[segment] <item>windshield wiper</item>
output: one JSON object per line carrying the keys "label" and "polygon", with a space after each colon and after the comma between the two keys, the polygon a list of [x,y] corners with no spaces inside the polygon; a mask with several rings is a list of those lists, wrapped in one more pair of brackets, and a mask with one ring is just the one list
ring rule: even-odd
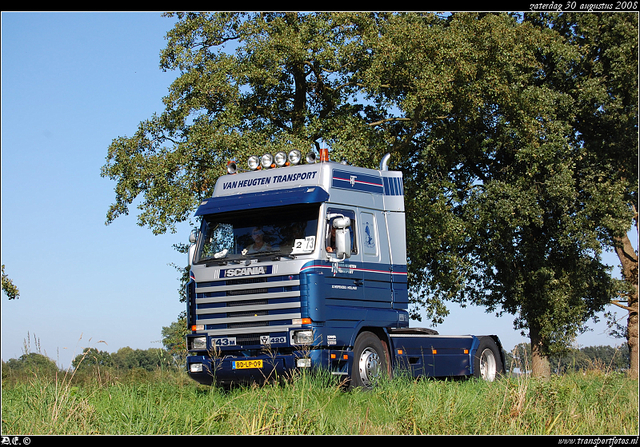
{"label": "windshield wiper", "polygon": [[272,259],[275,260],[279,260],[282,258],[288,258],[292,260],[294,260],[298,257],[296,255],[292,254],[283,253],[279,253],[279,254],[273,257]]}
{"label": "windshield wiper", "polygon": [[289,256],[281,253],[279,250],[272,250],[270,251],[255,252],[246,255],[246,259],[254,259],[258,261],[262,261],[266,258],[269,258],[269,260],[274,260],[282,256]]}

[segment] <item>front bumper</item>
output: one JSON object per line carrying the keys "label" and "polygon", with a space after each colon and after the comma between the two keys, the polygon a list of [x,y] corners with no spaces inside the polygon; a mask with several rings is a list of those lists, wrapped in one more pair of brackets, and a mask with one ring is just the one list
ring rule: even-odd
{"label": "front bumper", "polygon": [[213,357],[205,353],[188,356],[186,363],[187,372],[191,378],[200,383],[206,385],[218,384],[225,385],[256,382],[260,383],[274,379],[291,377],[296,371],[318,369],[326,369],[336,376],[345,378],[350,376],[352,360],[352,355],[351,351],[321,349],[315,349],[304,351],[297,351],[287,354],[271,353],[247,357],[237,356]]}

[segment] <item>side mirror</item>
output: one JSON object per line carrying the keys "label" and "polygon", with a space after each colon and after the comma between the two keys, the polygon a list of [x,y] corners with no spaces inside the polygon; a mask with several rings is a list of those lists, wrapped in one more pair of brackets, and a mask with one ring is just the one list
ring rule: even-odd
{"label": "side mirror", "polygon": [[349,217],[339,217],[334,219],[333,226],[336,230],[336,234],[335,238],[336,242],[336,254],[338,258],[345,259],[350,257],[351,253],[351,240],[349,228],[351,223]]}
{"label": "side mirror", "polygon": [[188,265],[191,266],[193,262],[193,258],[195,253],[197,237],[197,233],[196,230],[192,230],[189,237],[189,241],[191,245],[189,246],[188,251]]}

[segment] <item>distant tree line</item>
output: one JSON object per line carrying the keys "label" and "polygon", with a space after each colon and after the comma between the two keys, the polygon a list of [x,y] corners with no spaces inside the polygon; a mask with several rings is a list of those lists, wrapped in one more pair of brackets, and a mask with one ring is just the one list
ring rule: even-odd
{"label": "distant tree line", "polygon": [[104,367],[111,367],[120,370],[129,370],[139,368],[149,371],[153,371],[159,368],[168,368],[177,366],[173,359],[166,349],[160,348],[152,348],[144,350],[127,347],[123,347],[113,354],[105,351],[100,351],[95,348],[85,348],[82,354],[77,356],[72,362],[73,368],[80,370],[97,366]]}
{"label": "distant tree line", "polygon": [[[124,347],[113,353],[98,350],[94,348],[87,348],[71,362],[73,369],[79,371],[88,371],[96,367],[112,370],[116,370],[124,373],[138,369],[142,369],[150,372],[160,369],[179,369],[183,367],[167,349],[161,348],[152,348],[145,350]],[[554,356],[550,358],[551,372],[557,374],[593,370],[598,370],[606,372],[617,371],[624,371],[629,369],[629,352],[628,345],[624,344],[618,347],[607,346],[591,346],[578,349],[571,349],[561,356]],[[27,353],[16,359],[11,359],[6,362],[2,361],[2,376],[3,380],[11,375],[24,375],[39,374],[54,375],[60,371],[55,362],[43,354],[37,353]],[[507,371],[514,373],[529,372],[531,363],[531,349],[528,343],[518,344],[511,352],[506,352],[506,361]]]}
{"label": "distant tree line", "polygon": [[[560,355],[554,355],[549,358],[551,371],[552,373],[559,374],[591,370],[599,370],[607,372],[616,371],[625,371],[629,369],[630,361],[629,347],[626,343],[620,346],[614,347],[607,345],[585,347],[577,349],[569,349]],[[514,348],[511,352],[506,352],[506,367],[509,372],[518,372],[522,373],[530,371],[531,365],[531,348],[529,343],[521,343]]]}
{"label": "distant tree line", "polygon": [[[115,369],[124,372],[136,369],[141,369],[151,372],[162,368],[166,369],[179,367],[165,348],[152,348],[145,350],[124,347],[113,353],[100,351],[95,348],[85,348],[82,354],[76,356],[72,363],[73,369],[78,371],[89,370],[96,367]],[[61,370],[54,361],[41,353],[28,353],[22,355],[17,359],[12,358],[6,362],[2,361],[2,375],[3,379],[12,373],[25,374],[55,374]]]}

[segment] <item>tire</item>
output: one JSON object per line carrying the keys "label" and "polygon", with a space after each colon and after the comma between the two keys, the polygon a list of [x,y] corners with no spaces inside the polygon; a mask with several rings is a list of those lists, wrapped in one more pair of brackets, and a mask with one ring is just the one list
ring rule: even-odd
{"label": "tire", "polygon": [[354,388],[372,389],[381,378],[389,376],[388,367],[388,356],[385,348],[382,342],[375,334],[365,331],[358,335],[354,347],[354,358],[352,368],[350,386]]}
{"label": "tire", "polygon": [[492,382],[501,376],[504,371],[504,367],[502,363],[500,350],[495,341],[490,337],[481,337],[479,345],[474,357],[474,377],[486,381]]}

